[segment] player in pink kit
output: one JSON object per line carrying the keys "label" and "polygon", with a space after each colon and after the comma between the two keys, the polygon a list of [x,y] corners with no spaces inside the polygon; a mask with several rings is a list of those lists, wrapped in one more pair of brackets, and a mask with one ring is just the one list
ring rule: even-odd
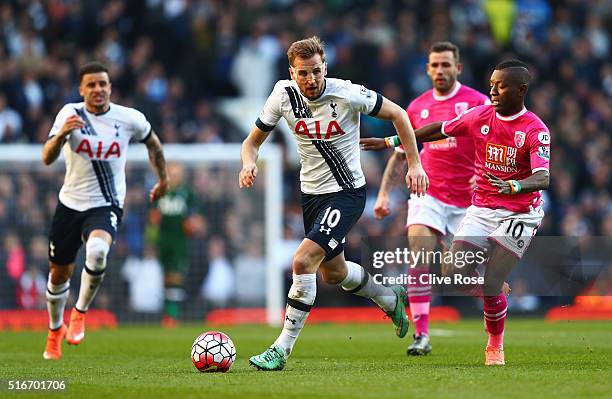
{"label": "player in pink kit", "polygon": [[[408,203],[407,232],[410,251],[431,251],[435,249],[438,240],[447,234],[453,235],[471,202],[472,190],[471,182],[474,175],[474,146],[471,137],[449,137],[438,141],[425,143],[420,154],[423,167],[430,178],[430,187],[428,193],[421,197],[412,195]],[[457,79],[462,69],[458,47],[449,42],[437,42],[431,46],[426,67],[427,73],[431,80],[433,88],[425,92],[410,103],[406,111],[412,124],[415,129],[431,123],[453,119],[472,107],[490,103],[489,99],[483,94],[460,83]],[[419,276],[429,272],[429,263],[409,265],[408,271],[416,283],[407,286],[411,314],[415,324],[414,340],[407,350],[408,355],[425,355],[431,352],[431,347],[428,331],[431,296],[431,285],[419,283]],[[390,214],[390,194],[393,184],[402,181],[401,177],[405,175],[404,153],[402,147],[397,147],[396,151],[387,163],[374,209],[375,215],[379,220]]]}
{"label": "player in pink kit", "polygon": [[[449,121],[430,124],[415,131],[418,141],[433,141],[448,137],[472,137],[475,145],[477,186],[470,206],[456,234],[451,247],[452,253],[488,249],[488,260],[481,293],[484,301],[484,316],[488,339],[485,354],[485,365],[504,365],[503,339],[507,307],[505,295],[501,292],[504,281],[525,252],[537,230],[543,217],[542,202],[540,191],[549,188],[549,165],[551,136],[548,128],[537,116],[525,108],[524,101],[531,77],[526,64],[517,60],[509,60],[497,65],[490,79],[490,92],[492,104],[476,107]],[[473,274],[476,265],[460,268],[454,265],[446,265],[443,271],[448,276]]]}

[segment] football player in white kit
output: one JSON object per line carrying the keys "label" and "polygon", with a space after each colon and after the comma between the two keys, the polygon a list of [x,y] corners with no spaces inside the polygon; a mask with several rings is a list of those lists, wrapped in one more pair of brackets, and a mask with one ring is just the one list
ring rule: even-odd
{"label": "football player in white kit", "polygon": [[428,187],[428,179],[421,166],[413,130],[407,115],[402,108],[373,91],[345,80],[326,78],[327,67],[322,43],[317,36],[292,43],[287,53],[289,59],[291,80],[281,80],[276,84],[252,130],[242,146],[242,168],[239,178],[240,188],[252,188],[257,174],[257,160],[259,148],[281,117],[285,119],[292,130],[297,141],[301,165],[300,174],[305,237],[293,258],[293,283],[288,294],[284,327],[279,337],[264,353],[250,358],[250,363],[258,369],[269,371],[283,369],[314,302],[316,295],[316,272],[320,269],[324,282],[338,285],[348,292],[371,299],[393,320],[398,337],[404,337],[409,329],[405,309],[406,293],[402,286],[386,287],[374,283],[370,274],[359,265],[344,259],[343,246],[346,235],[362,214],[365,204],[365,180],[360,163],[359,130],[361,113],[392,121],[406,150],[406,159],[409,165],[406,182],[414,194],[423,195]]}
{"label": "football player in white kit", "polygon": [[[66,167],[66,173],[49,234],[49,260],[50,270],[46,294],[49,317],[49,330],[43,358],[56,360],[61,358],[61,344],[65,337],[69,344],[78,345],[85,336],[85,315],[103,279],[107,256],[121,221],[123,204],[126,190],[125,177],[125,166],[128,143],[132,140],[143,142],[148,150],[150,161],[158,176],[158,181],[149,193],[152,201],[163,196],[169,189],[164,155],[160,141],[144,115],[139,111],[110,102],[111,86],[107,67],[98,62],[90,62],[79,69],[79,92],[84,102],[66,104],[58,114],[43,149],[42,158],[45,165],[49,165],[56,160],[63,148]],[[64,325],[63,314],[69,291],[70,278],[74,271],[76,253],[84,242],[86,253],[78,299],[71,313],[69,326]]]}

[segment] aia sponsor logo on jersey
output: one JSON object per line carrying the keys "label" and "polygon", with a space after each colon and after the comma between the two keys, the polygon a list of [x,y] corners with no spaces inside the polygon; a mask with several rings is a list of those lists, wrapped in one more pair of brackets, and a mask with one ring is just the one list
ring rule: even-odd
{"label": "aia sponsor logo on jersey", "polygon": [[322,133],[321,125],[321,121],[316,121],[307,123],[303,120],[299,120],[296,124],[294,133],[297,135],[301,135],[305,136],[310,139],[329,139],[334,136],[340,136],[345,134],[345,132],[337,121],[331,120],[325,129],[325,134]]}
{"label": "aia sponsor logo on jersey", "polygon": [[521,148],[524,144],[525,143],[526,133],[521,131],[515,131],[514,140],[514,142],[517,148]]}
{"label": "aia sponsor logo on jersey", "polygon": [[83,139],[76,148],[75,152],[78,154],[85,154],[91,159],[102,159],[106,160],[113,156],[120,158],[121,156],[121,150],[118,142],[114,141],[109,145],[107,149],[104,148],[104,142],[101,141],[93,142],[93,144],[87,139]]}
{"label": "aia sponsor logo on jersey", "polygon": [[462,114],[467,110],[469,106],[467,102],[457,102],[459,103],[455,103],[454,108],[456,115],[458,116]]}
{"label": "aia sponsor logo on jersey", "polygon": [[516,163],[517,148],[491,143],[486,143],[486,158],[485,167],[496,171],[509,172],[517,172]]}

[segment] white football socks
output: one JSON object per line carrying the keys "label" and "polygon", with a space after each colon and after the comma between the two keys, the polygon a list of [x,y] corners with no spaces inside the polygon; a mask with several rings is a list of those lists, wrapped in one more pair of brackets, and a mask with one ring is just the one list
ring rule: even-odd
{"label": "white football socks", "polygon": [[350,261],[346,261],[348,271],[346,277],[339,285],[347,292],[370,299],[386,312],[394,310],[396,305],[396,295],[392,289],[381,284],[376,284],[370,274],[360,265]]}
{"label": "white football socks", "polygon": [[103,279],[106,266],[106,258],[110,248],[109,244],[104,239],[97,237],[90,237],[86,244],[86,257],[85,266],[82,271],[81,276],[81,283],[78,300],[75,306],[78,311],[86,312],[98,291]]}
{"label": "white football socks", "polygon": [[47,305],[49,316],[49,327],[51,330],[55,330],[61,327],[63,323],[63,318],[65,307],[69,294],[70,279],[61,284],[56,285],[51,282],[51,275],[49,274],[46,293]]}
{"label": "white football socks", "polygon": [[311,274],[303,274],[299,275],[293,274],[293,283],[289,291],[287,301],[286,312],[283,329],[281,333],[274,343],[282,347],[285,352],[285,359],[289,356],[300,332],[304,326],[306,320],[316,297],[316,273]]}
{"label": "white football socks", "polygon": [[104,271],[98,274],[91,274],[91,271],[86,267],[84,267],[81,274],[81,284],[78,298],[77,302],[75,306],[78,311],[85,312],[87,311],[100,287],[101,284],[104,277]]}

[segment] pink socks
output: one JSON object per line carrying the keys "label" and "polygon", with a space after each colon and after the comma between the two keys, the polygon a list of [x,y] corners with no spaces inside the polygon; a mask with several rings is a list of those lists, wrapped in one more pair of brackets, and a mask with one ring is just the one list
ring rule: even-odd
{"label": "pink socks", "polygon": [[407,289],[410,309],[416,330],[415,335],[428,334],[428,324],[430,307],[430,303],[432,298],[431,285],[429,284],[423,284],[420,279],[420,276],[429,273],[429,268],[410,268],[408,273],[413,284],[409,283]]}
{"label": "pink socks", "polygon": [[495,296],[483,296],[484,304],[484,315],[486,330],[489,336],[488,342],[488,346],[500,348],[503,348],[504,327],[507,313],[507,301],[505,295],[502,293]]}

